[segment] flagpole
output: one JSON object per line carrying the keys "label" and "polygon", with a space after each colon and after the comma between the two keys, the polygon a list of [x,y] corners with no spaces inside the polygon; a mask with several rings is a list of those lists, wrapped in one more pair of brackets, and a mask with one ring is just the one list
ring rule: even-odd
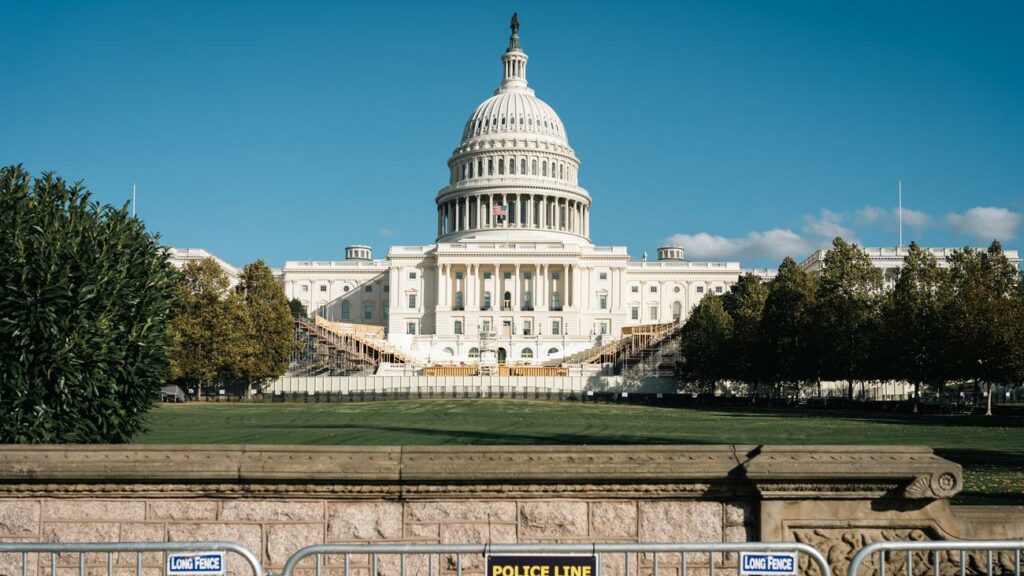
{"label": "flagpole", "polygon": [[900,178],[898,181],[898,201],[899,205],[898,209],[899,229],[899,247],[902,248],[903,244],[903,229],[902,206],[902,181]]}

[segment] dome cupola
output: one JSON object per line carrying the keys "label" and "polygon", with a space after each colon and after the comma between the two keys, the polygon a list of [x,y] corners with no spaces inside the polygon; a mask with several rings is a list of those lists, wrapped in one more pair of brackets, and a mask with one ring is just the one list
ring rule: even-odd
{"label": "dome cupola", "polygon": [[478,106],[465,124],[461,142],[448,161],[451,181],[437,194],[438,220],[438,241],[505,239],[522,241],[557,240],[589,243],[589,212],[591,200],[589,194],[577,184],[577,174],[580,163],[569,143],[563,123],[554,110],[537,96],[528,85],[526,73],[528,58],[520,44],[518,15],[512,15],[510,44],[501,57],[503,72],[502,82],[493,95]]}

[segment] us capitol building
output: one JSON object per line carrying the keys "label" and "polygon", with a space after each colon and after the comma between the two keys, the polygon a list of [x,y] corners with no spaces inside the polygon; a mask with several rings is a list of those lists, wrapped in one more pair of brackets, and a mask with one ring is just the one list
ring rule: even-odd
{"label": "us capitol building", "polygon": [[[684,322],[691,309],[708,293],[723,294],[744,272],[738,262],[693,262],[685,260],[683,246],[658,247],[656,261],[632,260],[624,246],[595,246],[590,239],[591,194],[577,183],[580,165],[559,115],[537,96],[527,81],[528,55],[521,49],[517,17],[513,17],[510,44],[501,57],[503,78],[495,93],[476,107],[463,128],[461,141],[448,160],[449,182],[436,194],[436,240],[425,246],[392,246],[385,259],[373,259],[370,246],[347,246],[343,261],[287,261],[278,276],[289,299],[299,299],[310,314],[337,324],[376,329],[381,337],[415,363],[493,364],[498,363],[538,364],[556,361],[620,337],[629,327]],[[172,249],[174,263],[211,255],[203,249]],[[237,280],[237,270],[218,260],[229,276]],[[757,270],[762,277],[771,277],[775,271]]]}

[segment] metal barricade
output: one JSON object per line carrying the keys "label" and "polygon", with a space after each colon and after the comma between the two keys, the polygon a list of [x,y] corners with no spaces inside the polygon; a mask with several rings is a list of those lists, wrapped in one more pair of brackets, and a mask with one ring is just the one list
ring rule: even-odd
{"label": "metal barricade", "polygon": [[[857,552],[850,563],[847,576],[860,576],[862,566],[871,568],[864,573],[885,576],[890,563],[895,566],[890,573],[894,576],[932,575],[937,576],[965,576],[984,573],[990,576],[1015,574],[1021,576],[1021,552],[1024,548],[1024,540],[963,540],[959,541],[893,541],[870,544]],[[877,565],[871,557],[878,553]],[[889,553],[897,553],[888,558]]]}
{"label": "metal barricade", "polygon": [[[726,562],[727,554],[752,553],[797,553],[798,573],[819,576],[831,576],[831,570],[824,556],[810,545],[796,542],[738,542],[734,543],[631,543],[559,544],[442,544],[317,545],[299,549],[287,561],[280,576],[297,576],[295,571],[306,571],[298,565],[313,556],[316,576],[324,576],[324,556],[342,556],[341,563],[329,564],[339,576],[350,576],[355,569],[370,576],[381,576],[381,573],[407,576],[411,557],[420,560],[411,572],[418,575],[433,576],[463,576],[463,571],[481,573],[482,569],[477,559],[468,567],[463,560],[463,556],[512,555],[592,555],[596,557],[597,576],[601,576],[602,559],[612,555],[623,555],[621,576],[659,576],[659,565],[671,567],[671,573],[686,576],[689,570],[710,576],[716,576],[716,571],[734,574],[739,574],[738,562],[735,557]],[[354,566],[353,555],[368,556],[366,566]],[[397,557],[397,567],[393,560],[382,570],[380,556]]]}
{"label": "metal barricade", "polygon": [[[96,572],[97,565],[106,567],[106,576],[114,576],[116,568],[121,574],[126,567],[134,567],[134,576],[143,576],[144,567],[152,569],[154,561],[144,562],[144,553],[163,553],[160,571],[165,574],[168,553],[183,552],[220,552],[235,554],[242,557],[252,570],[252,576],[265,576],[260,560],[255,554],[240,544],[224,541],[203,541],[199,542],[130,542],[108,543],[42,543],[34,542],[0,543],[0,555],[20,555],[21,576],[37,575],[57,576],[59,567],[67,571],[76,568],[79,576],[86,576],[90,567]],[[49,573],[42,570],[30,571],[30,558],[32,554],[39,555],[49,554]],[[134,554],[134,562],[125,563],[123,559],[114,556],[120,554]],[[64,554],[78,555],[76,563],[70,565],[66,558],[58,558]],[[87,555],[106,554],[105,561],[100,555],[100,560],[88,560]],[[42,567],[41,558],[37,557],[38,568]]]}

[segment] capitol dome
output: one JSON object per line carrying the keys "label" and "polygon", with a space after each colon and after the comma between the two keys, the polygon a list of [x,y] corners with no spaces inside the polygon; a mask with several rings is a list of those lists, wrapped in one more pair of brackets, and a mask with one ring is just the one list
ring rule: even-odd
{"label": "capitol dome", "polygon": [[535,95],[526,78],[527,56],[521,49],[518,33],[518,18],[514,16],[509,47],[502,56],[503,80],[493,95],[478,106],[464,126],[461,141],[448,161],[450,183],[438,193],[436,200],[438,211],[438,242],[454,242],[465,240],[563,241],[589,244],[589,222],[590,196],[576,181],[580,163],[569,144],[564,125],[554,109]]}

